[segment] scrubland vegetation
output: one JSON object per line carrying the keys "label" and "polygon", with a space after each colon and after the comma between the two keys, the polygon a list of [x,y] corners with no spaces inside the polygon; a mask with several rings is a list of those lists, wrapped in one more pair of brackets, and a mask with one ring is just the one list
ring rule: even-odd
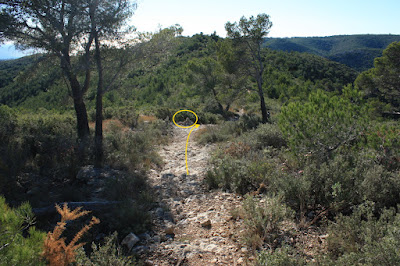
{"label": "scrubland vegetation", "polygon": [[[82,98],[86,104],[90,133],[84,138],[79,133],[71,89],[53,52],[0,63],[0,264],[20,265],[53,263],[87,265],[134,265],[136,260],[117,244],[130,232],[142,233],[151,228],[150,209],[154,207],[154,199],[146,180],[147,171],[163,164],[155,146],[168,142],[172,115],[179,109],[190,109],[197,113],[200,124],[210,124],[207,128],[195,133],[195,140],[202,144],[217,143],[216,149],[210,157],[210,166],[204,181],[208,188],[245,195],[243,206],[232,213],[233,218],[243,219],[246,229],[240,241],[256,256],[259,265],[369,265],[376,264],[395,265],[400,263],[400,125],[398,121],[399,101],[400,43],[391,43],[380,58],[375,59],[375,67],[362,73],[341,64],[307,53],[275,51],[260,46],[261,69],[255,68],[249,53],[234,33],[225,39],[215,35],[198,34],[191,37],[182,37],[179,24],[152,34],[142,34],[136,44],[120,51],[130,56],[116,76],[104,75],[104,84],[113,84],[102,94],[102,110],[98,108],[99,86],[92,80]],[[35,210],[62,202],[91,202],[99,199],[117,203],[105,212],[94,213],[100,220],[81,217],[79,210],[69,217],[71,210],[63,209],[61,222],[53,215],[33,218]],[[78,68],[89,53],[76,54],[70,62],[78,81],[83,82],[88,70],[97,80],[101,75],[95,65],[88,69]],[[100,168],[92,166],[98,157],[93,125],[99,122],[98,109],[102,115],[102,145],[104,157]],[[118,56],[110,47],[102,47],[103,69],[115,69]],[[306,233],[314,240],[324,236],[317,247],[305,247],[298,239]],[[85,223],[90,225],[84,234],[79,231]],[[65,240],[59,237],[66,227]],[[268,113],[262,111],[263,100]],[[66,239],[73,245],[66,248]],[[262,71],[254,75],[250,70]]]}

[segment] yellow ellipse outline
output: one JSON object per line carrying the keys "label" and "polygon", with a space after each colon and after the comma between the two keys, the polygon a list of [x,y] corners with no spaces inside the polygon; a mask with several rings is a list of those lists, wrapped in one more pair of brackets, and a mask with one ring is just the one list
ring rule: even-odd
{"label": "yellow ellipse outline", "polygon": [[[196,125],[198,121],[198,117],[196,113],[190,110],[182,110],[178,111],[173,115],[172,120],[175,125],[181,128],[190,128]],[[196,118],[196,120],[192,125],[188,126],[182,126],[178,125],[175,121],[175,116],[179,113],[181,112],[189,112],[194,114]]]}

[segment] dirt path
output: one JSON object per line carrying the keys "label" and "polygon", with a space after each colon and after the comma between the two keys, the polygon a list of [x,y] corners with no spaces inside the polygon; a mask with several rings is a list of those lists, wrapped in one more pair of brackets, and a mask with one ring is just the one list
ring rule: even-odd
{"label": "dirt path", "polygon": [[152,170],[150,174],[150,182],[157,194],[161,206],[153,211],[155,233],[148,241],[146,256],[148,265],[244,265],[246,249],[241,247],[238,238],[241,232],[241,221],[234,221],[229,211],[239,206],[242,198],[234,194],[217,191],[209,192],[204,187],[202,181],[207,170],[207,161],[213,146],[209,145],[203,146],[198,145],[193,139],[195,132],[205,127],[204,124],[193,131],[188,149],[188,160],[190,175],[186,176],[185,157],[185,148],[187,136],[190,129],[182,129],[174,126],[172,141],[168,145],[161,147],[159,153],[163,158],[165,165],[161,171]]}

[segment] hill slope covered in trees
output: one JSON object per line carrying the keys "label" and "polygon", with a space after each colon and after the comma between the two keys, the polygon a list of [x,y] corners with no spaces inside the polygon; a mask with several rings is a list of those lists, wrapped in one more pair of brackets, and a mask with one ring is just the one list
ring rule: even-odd
{"label": "hill slope covered in trees", "polygon": [[306,37],[284,38],[269,38],[265,40],[265,45],[274,50],[290,51],[305,52],[325,57],[329,59],[346,65],[360,71],[366,70],[372,67],[374,58],[381,56],[384,49],[391,43],[395,41],[400,41],[400,35],[338,35],[340,36],[318,37]]}
{"label": "hill slope covered in trees", "polygon": [[[160,42],[156,46],[151,41],[134,47],[132,51],[132,60],[120,73],[119,89],[105,93],[105,107],[124,105],[128,102],[136,107],[150,105],[166,105],[172,107],[179,107],[192,103],[192,107],[204,105],[210,97],[209,91],[202,89],[202,85],[197,81],[190,80],[188,62],[196,58],[217,58],[217,43],[223,40],[217,36],[210,36],[200,34],[190,37],[178,37],[174,43]],[[287,99],[292,96],[306,95],[307,91],[319,88],[323,88],[329,91],[341,90],[343,86],[354,81],[357,75],[356,71],[346,66],[315,55],[295,52],[291,53],[279,51],[265,50],[262,55],[266,63],[266,74],[268,78],[264,85],[264,89],[270,98],[280,99]],[[34,64],[31,59],[26,57],[20,59],[5,61],[0,64],[2,71],[0,77],[0,104],[23,107],[29,109],[35,109],[39,108],[64,110],[72,108],[71,101],[65,81],[57,66],[58,62],[51,58],[38,58]],[[92,84],[87,95],[89,106],[94,106],[95,84]],[[163,58],[153,52],[157,49],[162,51]],[[20,61],[29,60],[29,64],[21,66]],[[153,56],[142,56],[147,53],[153,53]],[[159,33],[161,39],[166,37]],[[78,62],[79,58],[74,58]]]}

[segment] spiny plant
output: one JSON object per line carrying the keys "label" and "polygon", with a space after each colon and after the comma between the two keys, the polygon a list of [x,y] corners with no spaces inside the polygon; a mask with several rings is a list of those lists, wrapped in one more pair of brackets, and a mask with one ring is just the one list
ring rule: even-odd
{"label": "spiny plant", "polygon": [[96,224],[100,223],[99,219],[93,216],[89,224],[83,226],[83,227],[74,237],[68,245],[65,242],[65,237],[61,237],[62,233],[65,231],[67,222],[75,220],[89,213],[89,211],[83,211],[81,207],[75,208],[77,209],[71,211],[68,207],[66,203],[64,203],[63,208],[57,205],[55,206],[57,211],[61,216],[61,220],[53,230],[53,232],[48,232],[47,236],[44,242],[44,246],[43,257],[46,258],[50,265],[68,265],[75,261],[76,250],[86,244],[84,243],[76,244],[88,230]]}

